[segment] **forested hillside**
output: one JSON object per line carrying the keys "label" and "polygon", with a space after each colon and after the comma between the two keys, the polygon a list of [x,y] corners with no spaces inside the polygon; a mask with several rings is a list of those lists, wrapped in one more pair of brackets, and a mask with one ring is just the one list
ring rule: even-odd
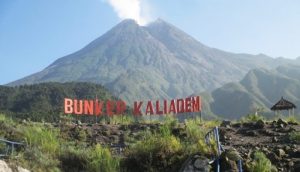
{"label": "forested hillside", "polygon": [[115,99],[103,86],[97,84],[89,83],[77,83],[73,82],[67,83],[57,83],[51,82],[49,83],[43,83],[39,84],[18,86],[14,87],[0,86],[0,111],[11,115],[16,116],[27,119],[28,118],[35,121],[45,120],[48,121],[56,121],[59,119],[59,115],[63,113],[63,102],[65,97],[82,99],[85,98],[93,99],[97,96],[99,100]]}

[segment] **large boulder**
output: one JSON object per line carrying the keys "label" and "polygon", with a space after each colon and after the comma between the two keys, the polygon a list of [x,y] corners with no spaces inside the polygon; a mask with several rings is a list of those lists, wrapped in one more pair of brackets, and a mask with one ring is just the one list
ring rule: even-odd
{"label": "large boulder", "polygon": [[[13,171],[8,165],[5,161],[1,160],[0,161],[0,172],[13,172]],[[17,172],[30,172],[30,171],[21,167],[17,166],[15,170]]]}
{"label": "large boulder", "polygon": [[204,156],[199,154],[195,154],[195,155],[190,156],[185,162],[182,167],[181,166],[180,172],[210,172],[211,166],[209,163],[209,159],[208,158]]}
{"label": "large boulder", "polygon": [[0,172],[12,172],[11,168],[9,167],[5,161],[0,160]]}

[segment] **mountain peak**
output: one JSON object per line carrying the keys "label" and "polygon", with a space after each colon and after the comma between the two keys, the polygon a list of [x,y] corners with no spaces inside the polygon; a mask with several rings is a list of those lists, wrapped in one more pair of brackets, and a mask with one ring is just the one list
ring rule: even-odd
{"label": "mountain peak", "polygon": [[120,22],[120,23],[115,26],[115,28],[118,27],[125,28],[129,28],[127,27],[131,28],[135,28],[140,27],[139,25],[135,20],[131,19],[126,19]]}
{"label": "mountain peak", "polygon": [[158,18],[153,22],[151,23],[166,23],[166,21],[162,20],[164,19]]}
{"label": "mountain peak", "polygon": [[167,22],[160,18],[159,18],[154,21],[148,24],[148,27],[166,27],[170,28],[171,27],[176,27],[171,24]]}
{"label": "mountain peak", "polygon": [[119,24],[124,25],[125,23],[125,25],[129,24],[138,25],[138,23],[133,19],[125,19],[121,21],[118,25],[121,25]]}
{"label": "mountain peak", "polygon": [[[131,19],[126,19],[122,21],[114,27],[107,33],[113,33],[113,35],[117,35],[122,34],[120,35],[126,36],[128,34],[135,34],[139,32],[141,32],[142,28],[135,20]],[[108,35],[112,36],[110,34]]]}

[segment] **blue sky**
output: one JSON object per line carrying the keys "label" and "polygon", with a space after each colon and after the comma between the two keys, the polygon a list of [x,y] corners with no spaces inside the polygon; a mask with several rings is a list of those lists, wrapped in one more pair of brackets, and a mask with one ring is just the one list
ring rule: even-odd
{"label": "blue sky", "polygon": [[[57,59],[74,52],[78,50],[107,31],[121,21],[117,14],[110,4],[105,0],[0,0],[0,84],[4,84],[41,70]],[[178,27],[194,37],[201,42],[209,46],[232,52],[256,54],[263,53],[275,57],[295,58],[300,56],[300,1],[294,0],[190,0],[141,0],[141,13],[148,18],[155,19],[159,17]]]}

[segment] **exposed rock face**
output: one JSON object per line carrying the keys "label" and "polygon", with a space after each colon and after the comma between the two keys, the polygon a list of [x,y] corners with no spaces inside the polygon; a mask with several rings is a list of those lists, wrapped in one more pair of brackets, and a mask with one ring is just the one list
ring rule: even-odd
{"label": "exposed rock face", "polygon": [[[0,172],[13,172],[13,171],[8,165],[5,161],[1,160],[0,161]],[[17,171],[15,172],[31,172],[28,170],[18,166],[16,169]]]}
{"label": "exposed rock face", "polygon": [[11,168],[9,167],[5,161],[0,160],[0,172],[12,172]]}
{"label": "exposed rock face", "polygon": [[18,172],[30,172],[30,171],[21,167],[17,167]]}

